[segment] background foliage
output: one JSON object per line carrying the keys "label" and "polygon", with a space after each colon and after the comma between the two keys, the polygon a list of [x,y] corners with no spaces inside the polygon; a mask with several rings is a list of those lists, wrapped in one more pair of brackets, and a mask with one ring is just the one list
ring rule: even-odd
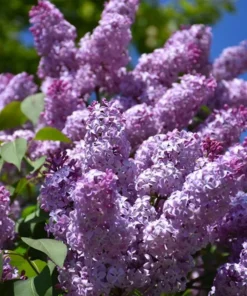
{"label": "background foliage", "polygon": [[[166,39],[183,24],[203,23],[204,24],[215,24],[220,18],[224,12],[235,12],[234,0],[174,0],[170,1],[148,0],[142,0],[133,29],[133,43],[138,52],[151,52],[153,49],[163,45]],[[35,0],[12,0],[8,1],[4,0],[0,0],[5,5],[1,5],[0,14],[0,73],[5,72],[18,73],[24,71],[31,73],[36,73],[38,63],[39,59],[32,45],[32,38],[28,31],[29,24],[28,17],[28,13],[31,7],[38,2]],[[74,0],[70,1],[66,0],[51,0],[63,13],[66,19],[76,27],[78,31],[78,38],[80,38],[86,33],[93,30],[99,19],[103,6],[104,0]]]}

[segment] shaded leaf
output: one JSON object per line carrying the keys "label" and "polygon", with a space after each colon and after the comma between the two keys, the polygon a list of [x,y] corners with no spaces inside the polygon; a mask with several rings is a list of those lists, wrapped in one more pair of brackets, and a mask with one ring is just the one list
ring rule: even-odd
{"label": "shaded leaf", "polygon": [[34,125],[37,124],[40,115],[44,108],[44,94],[42,93],[38,93],[27,97],[21,104],[21,110],[25,115]]}
{"label": "shaded leaf", "polygon": [[25,275],[29,278],[35,277],[37,274],[30,264],[27,259],[25,259],[22,255],[16,254],[15,254],[10,251],[8,254],[10,258],[10,262],[12,266],[16,267],[18,270],[18,271],[20,275],[22,271],[25,271]]}
{"label": "shaded leaf", "polygon": [[46,141],[46,140],[63,142],[68,143],[72,142],[71,141],[69,138],[60,131],[58,129],[51,127],[45,127],[41,129],[40,129],[37,133],[34,139],[35,140]]}
{"label": "shaded leaf", "polygon": [[45,162],[46,158],[46,156],[43,156],[33,161],[27,158],[26,160],[27,160],[29,164],[33,167],[33,170],[29,173],[33,173],[35,172],[41,168]]}
{"label": "shaded leaf", "polygon": [[19,138],[15,140],[14,141],[3,144],[3,145],[1,148],[1,155],[2,157],[6,162],[14,164],[20,171],[22,160],[26,152],[27,148],[27,142],[25,139]]}
{"label": "shaded leaf", "polygon": [[24,209],[22,212],[22,218],[26,218],[27,216],[36,211],[37,207],[36,205],[31,205],[25,208]]}
{"label": "shaded leaf", "polygon": [[31,247],[40,251],[44,253],[57,265],[62,268],[67,254],[67,246],[63,243],[61,241],[57,241],[53,239],[38,239],[36,240],[25,237],[22,237],[21,240]]}
{"label": "shaded leaf", "polygon": [[5,107],[0,113],[0,130],[4,130],[12,128],[15,128],[22,125],[27,121],[27,117],[22,113],[21,108],[21,103],[17,101],[14,101],[5,106]]}
{"label": "shaded leaf", "polygon": [[42,296],[38,294],[37,294],[34,283],[34,278],[30,278],[30,279],[24,281],[22,280],[18,281],[14,283],[14,295],[17,296]]}

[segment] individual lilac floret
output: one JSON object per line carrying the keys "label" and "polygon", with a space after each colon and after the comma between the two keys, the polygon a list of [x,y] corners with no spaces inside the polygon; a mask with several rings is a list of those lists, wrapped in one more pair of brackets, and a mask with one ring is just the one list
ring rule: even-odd
{"label": "individual lilac floret", "polygon": [[14,236],[14,222],[8,217],[10,213],[10,193],[6,190],[4,186],[0,186],[0,249],[2,249],[4,245],[7,241],[12,239]]}
{"label": "individual lilac floret", "polygon": [[216,108],[222,108],[225,104],[231,107],[235,107],[243,105],[243,106],[247,106],[247,81],[239,79],[236,79],[238,78],[228,81],[224,80],[218,85],[215,96],[215,102]]}
{"label": "individual lilac floret", "polygon": [[240,255],[240,259],[239,263],[227,263],[218,269],[218,271],[214,281],[214,285],[209,295],[210,296],[242,296],[247,295],[247,263],[246,265],[247,259],[247,243],[243,244],[244,249],[242,251]]}
{"label": "individual lilac floret", "polygon": [[166,132],[175,128],[181,129],[187,126],[190,121],[193,117],[198,111],[201,105],[205,104],[209,98],[213,96],[216,86],[215,80],[212,78],[207,78],[203,76],[195,75],[197,76],[189,75],[190,74],[183,76],[180,83],[175,83],[172,88],[168,89],[164,95],[157,103],[155,107],[157,116],[157,120],[160,126],[161,130]]}
{"label": "individual lilac floret", "polygon": [[143,141],[156,134],[158,130],[155,115],[151,106],[147,106],[144,102],[144,104],[139,104],[134,106],[126,111],[123,115],[126,121],[126,131],[128,139],[131,144],[133,150],[137,148]]}
{"label": "individual lilac floret", "polygon": [[240,134],[247,129],[247,108],[241,106],[236,108],[227,108],[219,110],[215,110],[213,114],[209,116],[203,125],[199,127],[199,132],[202,137],[210,137],[210,138],[218,141],[222,144],[225,149],[235,143],[239,142]]}
{"label": "individual lilac floret", "polygon": [[212,72],[216,79],[219,80],[225,79],[226,80],[230,80],[245,72],[247,69],[247,41],[242,41],[239,45],[231,47],[224,49],[220,56],[214,61],[213,66]]}
{"label": "individual lilac floret", "polygon": [[1,109],[8,104],[13,101],[21,101],[27,97],[28,96],[34,94],[37,90],[37,85],[34,83],[32,75],[28,75],[28,74],[24,72],[19,74],[12,77],[4,89],[0,94],[0,109]]}
{"label": "individual lilac floret", "polygon": [[73,113],[78,107],[78,102],[74,92],[73,91],[71,83],[62,79],[55,79],[49,87],[45,98],[45,102],[44,111],[41,115],[40,121],[45,125],[51,126],[61,130],[64,128],[66,121],[67,117]]}
{"label": "individual lilac floret", "polygon": [[34,37],[35,46],[40,56],[42,56],[39,67],[39,74],[40,78],[44,78],[46,76],[57,78],[66,73],[76,70],[78,66],[75,56],[76,52],[74,41],[76,37],[76,31],[75,27],[68,23],[58,9],[48,1],[44,0],[39,0],[38,5],[33,7],[30,12],[30,23],[32,24],[31,31]]}
{"label": "individual lilac floret", "polygon": [[126,66],[130,60],[128,52],[128,45],[131,39],[131,33],[130,28],[133,21],[135,12],[139,1],[135,0],[120,1],[116,0],[111,0],[106,4],[99,24],[90,36],[88,33],[80,42],[80,47],[78,55],[81,65],[89,64],[97,76],[97,87],[106,89],[109,91],[116,89],[116,80],[118,80],[118,72],[120,68]]}
{"label": "individual lilac floret", "polygon": [[89,111],[86,109],[82,109],[84,110],[79,110],[75,111],[69,116],[67,118],[64,129],[63,128],[63,133],[69,137],[72,141],[78,141],[84,139],[84,137],[86,133],[86,122],[88,118],[89,114]]}

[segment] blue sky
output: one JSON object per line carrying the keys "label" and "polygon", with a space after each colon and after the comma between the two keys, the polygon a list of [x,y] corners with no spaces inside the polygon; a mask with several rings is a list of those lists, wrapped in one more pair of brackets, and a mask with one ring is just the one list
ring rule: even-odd
{"label": "blue sky", "polygon": [[[230,46],[238,44],[241,40],[247,40],[247,0],[237,0],[236,3],[237,11],[233,14],[225,14],[221,20],[213,27],[213,40],[211,53],[211,57],[214,58],[218,56],[224,48]],[[247,73],[242,77],[247,79]]]}

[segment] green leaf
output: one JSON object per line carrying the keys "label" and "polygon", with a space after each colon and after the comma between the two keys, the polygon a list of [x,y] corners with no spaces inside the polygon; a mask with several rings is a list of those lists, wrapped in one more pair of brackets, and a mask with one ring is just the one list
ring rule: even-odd
{"label": "green leaf", "polygon": [[27,223],[25,222],[35,223],[47,221],[45,220],[49,219],[49,217],[48,213],[45,212],[45,211],[38,209],[36,211],[31,213],[25,218],[24,222]]}
{"label": "green leaf", "polygon": [[21,108],[21,103],[17,101],[14,101],[5,106],[5,107],[0,113],[0,130],[4,130],[12,128],[15,128],[22,125],[27,121],[27,117],[22,113]]}
{"label": "green leaf", "polygon": [[35,125],[36,125],[39,119],[39,117],[44,108],[44,94],[42,93],[38,93],[27,97],[21,104],[21,110],[30,121]]}
{"label": "green leaf", "polygon": [[41,273],[43,269],[47,266],[47,263],[46,262],[39,259],[37,259],[30,262],[32,262],[32,263],[35,267],[38,272]]}
{"label": "green leaf", "polygon": [[52,281],[49,268],[47,265],[38,276],[34,278],[34,284],[37,292],[39,296],[52,296],[52,291],[51,287],[52,285]]}
{"label": "green leaf", "polygon": [[20,275],[23,270],[25,271],[25,275],[29,278],[35,277],[37,275],[36,273],[30,264],[27,259],[26,259],[21,255],[13,253],[10,251],[9,250],[8,256],[10,257],[10,261],[11,265],[17,268]]}
{"label": "green leaf", "polygon": [[40,251],[44,253],[57,265],[62,268],[67,254],[67,246],[63,243],[61,241],[57,241],[53,239],[38,239],[36,240],[25,237],[22,237],[21,240],[31,247]]}
{"label": "green leaf", "polygon": [[46,265],[38,276],[37,276],[24,281],[21,280],[14,283],[14,295],[19,296],[52,296],[52,290],[51,285],[52,287],[52,282],[49,269]]}
{"label": "green leaf", "polygon": [[34,161],[29,160],[31,159],[26,158],[26,159],[28,162],[33,168],[33,170],[29,173],[33,173],[40,169],[42,167],[46,160],[46,156],[43,156]]}
{"label": "green leaf", "polygon": [[18,169],[20,172],[21,164],[22,160],[27,150],[27,142],[25,139],[19,138],[15,140],[14,141],[3,144],[3,145],[1,148],[1,155],[2,157],[6,162],[14,164]]}
{"label": "green leaf", "polygon": [[39,296],[41,295],[37,294],[34,283],[34,278],[30,278],[30,279],[24,281],[22,280],[18,281],[14,283],[14,295],[17,296]]}
{"label": "green leaf", "polygon": [[65,135],[62,132],[55,128],[51,127],[45,127],[41,129],[37,132],[37,133],[34,139],[35,140],[45,141],[47,140],[54,141],[58,141],[67,143],[71,143],[71,140]]}
{"label": "green leaf", "polygon": [[36,211],[37,207],[36,205],[31,205],[25,208],[24,209],[22,212],[22,218],[26,218],[27,216]]}
{"label": "green leaf", "polygon": [[3,266],[3,255],[1,251],[0,254],[0,282],[2,278]]}
{"label": "green leaf", "polygon": [[27,185],[29,181],[27,179],[23,178],[21,179],[20,179],[15,189],[14,193],[17,195],[21,194],[26,187],[26,185]]}

